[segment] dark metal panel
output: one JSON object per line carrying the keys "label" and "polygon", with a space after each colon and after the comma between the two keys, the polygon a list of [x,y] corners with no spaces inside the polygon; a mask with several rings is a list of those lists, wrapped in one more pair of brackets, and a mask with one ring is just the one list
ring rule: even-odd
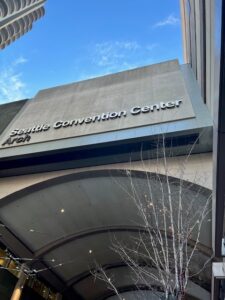
{"label": "dark metal panel", "polygon": [[[225,30],[225,2],[221,0],[215,0],[215,23],[214,52],[215,56],[214,58],[215,62],[214,67],[214,105],[214,125],[213,148],[213,158],[214,162],[213,179],[213,183],[214,203],[213,208],[214,212],[213,216],[214,218],[213,227],[213,246],[216,259],[221,259],[222,253],[221,254],[222,246],[222,239],[224,236],[224,216],[225,194],[225,186],[224,182],[225,168],[225,117],[225,36],[224,38]],[[224,299],[220,297],[222,290],[221,291],[220,281],[214,277],[212,280],[212,299]]]}
{"label": "dark metal panel", "polygon": [[[142,137],[130,139],[125,139],[122,141],[114,141],[79,147],[72,147],[69,149],[56,150],[17,156],[6,159],[0,159],[0,177],[12,176],[25,174],[29,174],[41,172],[58,170],[93,166],[116,163],[139,160],[141,159],[140,154],[145,159],[154,158],[155,154],[155,150],[158,144],[159,137],[149,136],[148,137],[142,136]],[[169,152],[173,151],[173,155],[187,155],[191,145],[196,144],[191,154],[196,153],[211,152],[212,145],[208,141],[212,131],[211,126],[198,131],[197,130],[185,131],[181,134],[175,133],[166,135],[165,142]],[[200,134],[201,139],[197,140]],[[146,131],[144,127],[142,131]]]}
{"label": "dark metal panel", "polygon": [[120,226],[116,225],[118,226],[106,226],[98,228],[91,229],[63,237],[47,245],[40,249],[35,253],[35,257],[42,257],[46,254],[54,250],[55,249],[73,241],[74,241],[87,237],[91,235],[95,235],[104,233],[115,232],[125,232],[129,233],[133,232],[136,233],[143,232],[147,232],[145,231],[147,230],[140,226],[128,226],[122,225],[124,226]]}
{"label": "dark metal panel", "polygon": [[218,113],[215,117],[214,136],[215,140],[214,141],[216,160],[215,163],[216,163],[214,171],[215,171],[215,186],[216,192],[215,196],[216,200],[215,225],[215,257],[221,257],[221,245],[222,239],[224,235],[224,215],[225,193],[224,177],[225,173],[225,136],[225,41],[224,37],[225,31],[225,3],[222,1],[222,5],[221,42],[221,49],[220,72],[219,100],[217,104],[215,103],[218,108]]}

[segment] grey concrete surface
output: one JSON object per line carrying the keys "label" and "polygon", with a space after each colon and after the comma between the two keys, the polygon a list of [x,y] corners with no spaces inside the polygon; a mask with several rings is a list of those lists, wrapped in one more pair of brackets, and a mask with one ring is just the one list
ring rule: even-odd
{"label": "grey concrete surface", "polygon": [[10,123],[13,119],[19,112],[26,102],[28,100],[22,100],[14,102],[13,102],[0,105],[0,135]]}
{"label": "grey concrete surface", "polygon": [[[190,98],[187,92],[181,70],[177,61],[169,61],[167,62],[123,72],[94,79],[54,88],[42,91],[36,96],[34,100],[27,103],[22,113],[7,129],[3,134],[0,140],[2,144],[10,135],[13,130],[18,129],[30,129],[36,126],[46,125],[46,129],[31,133],[30,144],[100,133],[155,124],[160,124],[174,121],[187,119],[195,117]],[[132,107],[138,107],[143,108],[143,112],[133,115],[131,111]],[[26,144],[26,142],[17,143],[17,141],[11,144],[5,144],[3,148]],[[109,119],[103,117],[100,122],[98,116],[102,116],[103,112],[106,116],[109,112]],[[20,130],[19,134],[13,136],[14,138],[26,136]],[[178,105],[174,105],[175,101],[182,100]],[[59,127],[62,122],[66,122],[64,127]],[[150,112],[146,105],[154,110]],[[164,105],[159,103],[167,103],[167,107]],[[160,108],[154,106],[156,103]],[[59,126],[58,129],[53,128]]]}

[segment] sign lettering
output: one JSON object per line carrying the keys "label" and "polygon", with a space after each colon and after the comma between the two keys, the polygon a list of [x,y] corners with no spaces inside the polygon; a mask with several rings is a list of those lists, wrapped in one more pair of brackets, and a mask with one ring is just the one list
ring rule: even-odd
{"label": "sign lettering", "polygon": [[52,128],[55,130],[58,130],[62,128],[74,127],[83,125],[88,124],[111,120],[115,120],[115,119],[127,117],[127,115],[134,115],[132,116],[149,113],[153,113],[161,110],[164,111],[169,109],[179,108],[183,100],[174,100],[176,101],[162,102],[147,106],[135,106],[130,109],[129,114],[125,110],[116,112],[109,112],[91,116],[76,119],[68,120],[57,120],[53,125],[47,124],[42,124],[33,126],[33,127],[21,129],[16,129],[12,130],[10,136],[7,140],[2,143],[2,146],[19,144],[26,143],[30,142],[32,134],[36,134],[46,132]]}

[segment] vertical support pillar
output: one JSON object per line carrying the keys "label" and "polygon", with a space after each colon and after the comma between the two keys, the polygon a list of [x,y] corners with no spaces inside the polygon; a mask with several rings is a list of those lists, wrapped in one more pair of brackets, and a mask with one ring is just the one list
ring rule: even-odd
{"label": "vertical support pillar", "polygon": [[21,298],[23,288],[27,278],[24,272],[23,273],[24,268],[23,264],[19,273],[19,277],[14,289],[14,290],[10,299],[11,300],[20,300]]}
{"label": "vertical support pillar", "polygon": [[56,296],[56,300],[62,300],[62,295],[59,293],[57,293]]}

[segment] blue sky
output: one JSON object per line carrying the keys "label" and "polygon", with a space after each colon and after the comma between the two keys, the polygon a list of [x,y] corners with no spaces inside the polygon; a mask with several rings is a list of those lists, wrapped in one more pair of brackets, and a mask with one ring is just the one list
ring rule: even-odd
{"label": "blue sky", "polygon": [[0,52],[0,104],[25,98],[32,98],[39,90],[51,87],[133,68],[176,58],[182,63],[182,49],[180,15],[179,0],[173,0],[66,0],[62,1],[56,0],[47,0],[45,5],[46,13],[43,18],[35,22],[32,30]]}

